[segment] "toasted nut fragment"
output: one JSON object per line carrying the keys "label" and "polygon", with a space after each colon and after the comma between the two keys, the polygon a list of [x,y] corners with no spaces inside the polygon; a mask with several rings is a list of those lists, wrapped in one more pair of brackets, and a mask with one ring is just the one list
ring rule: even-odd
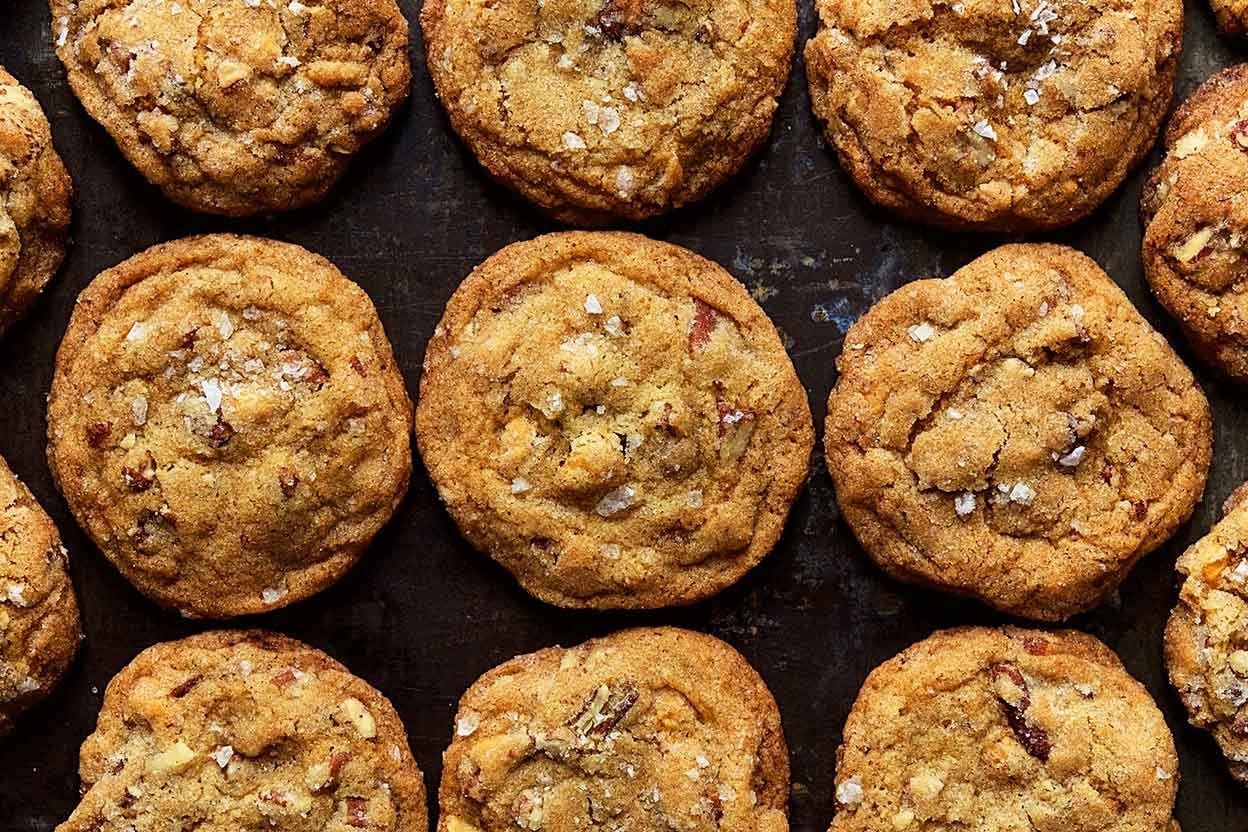
{"label": "toasted nut fragment", "polygon": [[173,745],[151,757],[147,766],[148,773],[156,775],[180,771],[188,765],[195,757],[195,752],[180,739]]}
{"label": "toasted nut fragment", "polygon": [[1193,234],[1182,244],[1172,249],[1172,256],[1181,263],[1186,264],[1191,262],[1203,252],[1215,234],[1215,229],[1211,226],[1206,226]]}
{"label": "toasted nut fragment", "polygon": [[348,719],[353,723],[361,737],[369,740],[377,736],[376,724],[372,715],[358,699],[351,697],[344,700],[340,705],[341,710]]}

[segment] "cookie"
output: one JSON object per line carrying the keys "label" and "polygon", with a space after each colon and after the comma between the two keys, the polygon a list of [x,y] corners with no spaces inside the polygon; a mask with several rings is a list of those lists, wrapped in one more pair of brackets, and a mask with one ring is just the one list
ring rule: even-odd
{"label": "cookie", "polygon": [[32,94],[0,66],[0,334],[28,309],[64,260],[70,223],[72,186],[69,176],[53,145],[49,125],[41,107]]}
{"label": "cookie", "polygon": [[869,675],[848,717],[837,756],[836,809],[830,832],[895,832],[899,830],[978,829],[1005,832],[1178,832],[1172,817],[1178,779],[1178,761],[1173,740],[1163,716],[1143,685],[1130,676],[1110,649],[1092,637],[1072,631],[1048,632],[1011,628],[963,628],[939,632],[878,667]]}
{"label": "cookie", "polygon": [[1248,492],[1243,488],[1227,504],[1224,519],[1180,557],[1176,566],[1182,581],[1178,604],[1171,615],[1166,631],[1166,662],[1170,678],[1187,709],[1191,723],[1212,733],[1228,760],[1233,777],[1248,786],[1248,499]]}
{"label": "cookie", "polygon": [[156,645],[142,652],[108,684],[96,729],[85,741],[80,752],[81,802],[57,832],[156,832],[175,828],[214,832],[259,832],[276,828],[293,832],[349,832],[354,829],[427,832],[427,816],[422,775],[411,755],[402,721],[386,697],[325,654],[286,637],[260,631],[217,631]]}
{"label": "cookie", "polygon": [[1055,622],[1104,602],[1139,558],[1161,545],[1190,515],[1202,494],[1211,461],[1211,416],[1207,401],[1191,373],[1096,263],[1076,251],[1055,245],[1011,245],[996,249],[945,279],[913,282],[883,299],[849,330],[838,365],[841,375],[829,399],[825,451],[844,517],[874,561],[894,577],[974,597],[1011,614]]}
{"label": "cookie", "polygon": [[807,472],[814,435],[806,396],[771,321],[735,279],[717,265],[675,246],[619,232],[568,232],[511,245],[482,263],[455,292],[428,348],[416,421],[420,452],[442,499],[468,540],[502,564],[537,598],[565,607],[646,608],[692,603],[733,584],[773,548]]}
{"label": "cookie", "polygon": [[775,701],[762,680],[741,655],[719,639],[677,628],[628,630],[569,649],[551,648],[510,660],[477,680],[460,701],[452,743],[444,756],[438,832],[506,832],[517,829],[568,832],[590,828],[629,829],[638,832],[786,832],[789,773],[787,750]]}
{"label": "cookie", "polygon": [[0,458],[0,638],[0,737],[8,732],[19,714],[47,696],[65,673],[82,638],[77,602],[67,569],[67,554],[54,524],[29,491]]}
{"label": "cookie", "polygon": [[1243,193],[1248,187],[1248,64],[1228,68],[1208,79],[1177,111],[1166,132],[1166,157],[1144,187],[1140,212],[1145,226],[1142,253],[1146,276],[1158,300],[1177,319],[1197,352],[1226,376],[1241,383],[1248,382],[1248,282],[1244,246],[1248,241],[1248,206],[1243,203]]}
{"label": "cookie", "polygon": [[795,0],[696,0],[684,4],[649,0],[425,0],[421,16],[430,74],[453,127],[488,172],[561,221],[582,225],[603,225],[619,219],[641,220],[697,200],[738,171],[767,138],[779,96],[788,78],[796,33]]}
{"label": "cookie", "polygon": [[1248,3],[1243,0],[1210,0],[1210,5],[1215,15],[1219,34],[1225,37],[1232,38],[1243,37],[1248,28]]}
{"label": "cookie", "polygon": [[294,209],[321,200],[343,173],[354,153],[381,132],[410,89],[408,24],[393,0],[67,0],[50,0],[56,48],[72,87],[88,113],[109,132],[126,158],[170,199],[191,210],[234,216]]}
{"label": "cookie", "polygon": [[80,296],[57,357],[48,413],[49,463],[71,510],[96,544],[126,577],[153,600],[192,616],[220,618],[275,609],[315,593],[342,577],[393,513],[407,489],[411,467],[411,405],[377,314],[367,295],[326,260],[294,245],[252,237],[210,234],[156,246],[99,275]]}
{"label": "cookie", "polygon": [[1171,100],[1182,39],[1182,0],[1125,0],[1113,3],[1078,0],[918,0],[901,3],[869,3],[858,0],[817,0],[822,27],[805,48],[812,104],[847,173],[871,200],[912,220],[955,229],[1018,232],[1066,226],[1088,215],[1114,191],[1150,148]]}

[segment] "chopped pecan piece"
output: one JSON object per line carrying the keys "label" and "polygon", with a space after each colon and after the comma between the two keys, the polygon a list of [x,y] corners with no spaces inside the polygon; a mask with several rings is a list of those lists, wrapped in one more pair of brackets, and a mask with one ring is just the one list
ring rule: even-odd
{"label": "chopped pecan piece", "polygon": [[197,674],[189,677],[169,691],[170,697],[177,699],[184,697],[202,681],[202,675]]}
{"label": "chopped pecan piece", "polygon": [[274,676],[271,680],[272,684],[280,689],[284,689],[295,682],[297,677],[291,668],[287,668]]}
{"label": "chopped pecan piece", "polygon": [[363,828],[368,825],[367,807],[367,803],[365,799],[357,797],[347,797],[345,800],[346,816],[346,823],[352,827]]}
{"label": "chopped pecan piece", "polygon": [[329,761],[329,770],[331,777],[337,777],[343,767],[351,758],[351,754],[344,751],[339,751],[331,754]]}
{"label": "chopped pecan piece", "polygon": [[349,363],[353,370],[362,377],[367,377],[368,373],[366,367],[358,356],[352,356]]}
{"label": "chopped pecan piece", "polygon": [[156,471],[157,463],[150,451],[145,451],[146,459],[142,467],[123,467],[122,474],[124,482],[131,491],[138,492],[144,492],[151,488],[156,481]]}
{"label": "chopped pecan piece", "polygon": [[709,342],[710,336],[718,321],[718,313],[710,306],[699,299],[694,299],[695,312],[688,338],[690,352],[695,352],[702,348]]}
{"label": "chopped pecan piece", "polygon": [[101,448],[106,442],[111,435],[112,425],[110,422],[99,422],[87,426],[86,431],[86,436],[88,444],[94,448]]}
{"label": "chopped pecan piece", "polygon": [[723,401],[718,401],[717,406],[718,430],[720,441],[720,459],[726,462],[736,461],[743,455],[749,443],[756,426],[756,417],[752,411],[743,410]]}
{"label": "chopped pecan piece", "polygon": [[235,429],[219,415],[217,421],[209,431],[208,438],[211,445],[215,448],[224,448],[232,439],[236,433]]}
{"label": "chopped pecan piece", "polygon": [[625,717],[639,699],[639,692],[634,688],[628,687],[620,691],[613,693],[601,712],[601,721],[592,729],[592,733],[599,736],[607,736]]}
{"label": "chopped pecan piece", "polygon": [[278,478],[279,486],[283,495],[288,499],[293,496],[300,481],[299,475],[295,469],[290,467],[281,467],[278,472]]}
{"label": "chopped pecan piece", "polygon": [[1230,137],[1239,150],[1248,152],[1248,119],[1237,121],[1230,129]]}
{"label": "chopped pecan piece", "polygon": [[1015,665],[1004,662],[996,662],[989,667],[993,690],[999,701],[1008,723],[1018,741],[1029,754],[1043,762],[1048,760],[1052,749],[1052,743],[1046,731],[1028,719],[1026,713],[1031,705],[1030,692],[1026,680]]}
{"label": "chopped pecan piece", "polygon": [[597,17],[597,25],[604,37],[613,40],[620,40],[626,35],[636,34],[640,29],[640,25],[643,7],[643,0],[606,0]]}

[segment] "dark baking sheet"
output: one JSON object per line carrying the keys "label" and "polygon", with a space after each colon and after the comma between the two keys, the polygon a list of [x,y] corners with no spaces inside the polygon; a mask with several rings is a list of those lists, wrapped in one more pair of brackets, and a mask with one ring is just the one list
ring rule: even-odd
{"label": "dark baking sheet", "polygon": [[[269,219],[236,223],[187,213],[171,205],[137,175],[74,100],[52,51],[49,12],[43,0],[0,0],[0,62],[40,97],[77,190],[74,242],[66,266],[32,315],[0,343],[0,452],[57,520],[70,552],[88,640],[59,691],[0,743],[0,830],[50,830],[77,804],[77,747],[92,729],[107,681],[142,648],[205,628],[158,609],[122,580],[78,530],[51,480],[44,457],[45,405],[55,351],[77,294],[95,274],[151,244],[194,233],[232,229],[294,241],[330,258],[372,295],[414,395],[424,349],[447,297],[473,266],[503,245],[555,228],[516,197],[488,181],[451,133],[425,74],[419,37],[413,41],[414,93],[384,137],[362,153],[343,186],[319,207]],[[431,793],[435,792],[457,698],[480,673],[518,653],[557,643],[569,644],[628,625],[668,623],[715,633],[740,649],[763,675],[779,701],[792,754],[792,827],[807,832],[825,830],[833,812],[834,754],[847,711],[869,669],[940,627],[1003,620],[980,606],[890,582],[866,560],[838,515],[826,469],[817,452],[809,487],[798,501],[778,549],[737,587],[693,608],[641,614],[596,614],[560,611],[527,597],[504,571],[460,540],[419,464],[409,497],[357,569],[335,587],[295,607],[245,622],[288,633],[327,651],[390,696],[402,716]],[[640,228],[717,260],[752,288],[783,333],[820,425],[844,329],[873,302],[910,279],[949,273],[1001,240],[936,232],[896,222],[858,197],[820,137],[812,118],[799,58],[766,149],[737,177],[705,203]],[[1138,259],[1138,171],[1091,220],[1050,237],[1093,255],[1196,368],[1214,407],[1217,445],[1207,498],[1177,538],[1134,570],[1115,603],[1072,622],[1108,642],[1153,693],[1172,724],[1183,765],[1177,814],[1187,832],[1240,832],[1248,827],[1248,792],[1231,781],[1212,740],[1190,727],[1166,680],[1161,659],[1162,629],[1175,594],[1173,559],[1211,524],[1223,499],[1248,476],[1248,408],[1244,390],[1217,383],[1194,360],[1145,288]],[[1188,4],[1187,40],[1178,91],[1183,96],[1210,73],[1239,59],[1215,34],[1204,0]],[[812,1],[800,0],[802,43],[814,30]],[[415,30],[419,0],[399,0]]]}

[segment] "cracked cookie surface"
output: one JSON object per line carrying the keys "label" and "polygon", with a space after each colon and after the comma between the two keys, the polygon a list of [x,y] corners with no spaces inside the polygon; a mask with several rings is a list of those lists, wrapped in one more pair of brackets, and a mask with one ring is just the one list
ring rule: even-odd
{"label": "cracked cookie surface", "polygon": [[27,489],[0,458],[0,737],[9,731],[18,715],[48,695],[68,668],[82,636],[77,601],[67,569],[67,555],[54,524]]}
{"label": "cracked cookie surface", "polygon": [[35,96],[0,66],[0,335],[27,310],[58,269],[64,259],[70,223],[72,187],[68,174],[53,145],[48,122]]}
{"label": "cracked cookie surface", "polygon": [[848,173],[872,200],[916,220],[947,227],[1017,232],[1068,225],[1087,215],[1114,191],[1151,146],[1171,99],[1182,37],[1182,0],[1124,0],[1118,3],[1069,0],[928,0],[882,3],[871,0],[817,0],[822,27],[805,49],[813,106]]}
{"label": "cracked cookie surface", "polygon": [[1238,382],[1248,382],[1248,203],[1243,196],[1248,189],[1248,65],[1238,65],[1217,73],[1198,88],[1177,111],[1166,132],[1166,157],[1144,187],[1140,212],[1145,226],[1142,253],[1146,276],[1158,300],[1178,320],[1196,350],[1216,368]]}
{"label": "cracked cookie surface", "polygon": [[696,0],[684,3],[659,0],[426,0],[421,17],[431,74],[453,126],[488,171],[557,218],[578,225],[603,225],[615,219],[642,219],[694,201],[734,174],[764,141],[789,72],[796,33],[796,4],[791,0]]}
{"label": "cracked cookie surface", "polygon": [[1192,724],[1212,733],[1228,760],[1233,777],[1248,786],[1248,501],[1248,487],[1242,487],[1227,505],[1225,518],[1180,557],[1176,567],[1183,581],[1177,606],[1172,613],[1166,631],[1166,661],[1170,678],[1186,707]]}
{"label": "cracked cookie surface", "polygon": [[81,803],[57,832],[159,832],[177,827],[209,832],[259,832],[276,828],[293,832],[350,832],[357,829],[426,832],[428,823],[422,775],[412,757],[401,720],[387,699],[326,654],[286,637],[260,631],[211,632],[147,648],[109,683],[95,730],[80,750]]}
{"label": "cracked cookie surface", "polygon": [[836,789],[837,809],[830,832],[901,832],[905,830],[980,829],[996,832],[1179,832],[1171,818],[1178,780],[1178,761],[1172,736],[1156,703],[1105,645],[1084,633],[1016,629],[965,628],[940,631],[872,671],[849,715],[837,759]]}
{"label": "cracked cookie surface", "polygon": [[1209,405],[1188,369],[1095,262],[1070,249],[1051,245],[1009,245],[981,257],[946,279],[912,282],[882,300],[849,330],[838,365],[841,375],[829,399],[824,448],[843,515],[872,559],[894,577],[972,596],[1014,615],[1058,621],[1105,601],[1138,559],[1160,545],[1189,517],[1202,493],[1211,461],[1212,432]]}
{"label": "cracked cookie surface", "polygon": [[508,246],[477,268],[455,292],[428,348],[417,416],[417,435],[423,459],[446,505],[468,540],[508,568],[529,592],[551,603],[573,607],[654,607],[695,602],[733,583],[772,550],[808,470],[813,431],[807,398],[771,321],[736,280],[718,266],[682,248],[621,232],[569,232]]}
{"label": "cracked cookie surface", "polygon": [[332,583],[350,568],[396,508],[409,483],[411,465],[411,406],[383,329],[369,298],[328,261],[295,245],[251,237],[212,234],[156,246],[101,274],[80,296],[58,356],[49,405],[49,463],[76,519],[121,572],[153,600],[192,616],[221,617],[261,612],[307,597]]}
{"label": "cracked cookie surface", "polygon": [[741,655],[719,639],[685,630],[665,628],[625,631],[569,649],[553,648],[516,658],[488,672],[460,700],[453,741],[444,758],[438,832],[501,832],[517,829],[563,832],[591,828],[630,829],[639,832],[786,832],[789,777],[787,750],[775,701],[762,680]]}
{"label": "cracked cookie surface", "polygon": [[393,0],[57,0],[50,0],[53,37],[71,85],[87,112],[109,132],[126,158],[170,199],[193,210],[236,216],[294,209],[321,199],[341,176],[352,155],[382,130],[410,88],[408,25]]}

